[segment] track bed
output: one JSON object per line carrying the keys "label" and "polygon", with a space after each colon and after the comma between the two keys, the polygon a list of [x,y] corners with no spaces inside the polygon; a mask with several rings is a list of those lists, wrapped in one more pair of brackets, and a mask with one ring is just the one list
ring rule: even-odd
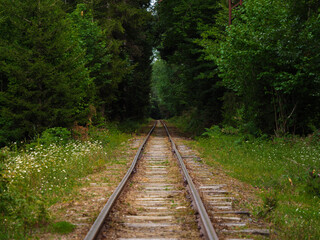
{"label": "track bed", "polygon": [[110,210],[101,213],[88,234],[85,240],[97,239],[140,240],[175,240],[226,239],[230,240],[261,239],[269,238],[269,230],[251,220],[249,212],[234,209],[233,202],[236,197],[231,194],[223,183],[215,182],[212,174],[208,168],[195,156],[193,151],[179,141],[178,148],[174,143],[165,125],[158,120],[146,139],[145,143],[140,148],[132,165],[123,181],[122,188],[117,189],[106,205]]}

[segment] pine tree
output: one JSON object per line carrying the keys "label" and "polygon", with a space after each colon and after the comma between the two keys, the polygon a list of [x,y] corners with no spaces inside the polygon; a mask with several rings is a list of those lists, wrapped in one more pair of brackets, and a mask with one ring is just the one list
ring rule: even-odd
{"label": "pine tree", "polygon": [[1,83],[0,102],[1,106],[0,113],[1,144],[9,140],[13,141],[25,137],[29,138],[49,127],[71,125],[79,116],[79,110],[85,107],[86,90],[91,83],[88,72],[85,67],[86,61],[84,57],[85,51],[79,47],[79,39],[73,33],[70,23],[61,7],[61,1],[55,0],[20,0],[14,1],[2,0],[0,4],[0,11],[3,17],[0,29],[0,69]]}
{"label": "pine tree", "polygon": [[93,14],[93,19],[98,21],[104,33],[105,37],[107,51],[110,55],[110,60],[108,65],[105,69],[108,73],[108,79],[109,83],[106,87],[100,88],[100,95],[101,103],[100,112],[104,115],[112,119],[123,119],[129,117],[143,117],[146,113],[149,102],[150,85],[151,73],[152,39],[150,32],[150,26],[153,20],[151,13],[146,10],[150,4],[148,0],[114,1],[98,0],[87,4],[92,8]]}
{"label": "pine tree", "polygon": [[151,67],[152,45],[153,44],[150,30],[153,19],[151,13],[147,11],[149,5],[149,1],[143,0],[138,1],[134,0],[126,2],[126,6],[122,7],[123,15],[127,16],[123,24],[125,31],[124,40],[125,38],[125,43],[124,50],[129,59],[131,64],[134,68],[127,76],[120,86],[120,91],[123,101],[125,112],[122,116],[124,118],[142,118],[146,115],[150,99],[151,83]]}

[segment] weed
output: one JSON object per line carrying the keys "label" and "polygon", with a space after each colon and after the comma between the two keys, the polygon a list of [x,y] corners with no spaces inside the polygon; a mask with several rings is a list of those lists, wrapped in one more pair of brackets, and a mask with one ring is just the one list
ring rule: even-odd
{"label": "weed", "polygon": [[71,223],[64,221],[60,221],[62,222],[57,222],[52,224],[51,227],[51,231],[52,233],[67,234],[73,231],[76,227],[76,226]]}
{"label": "weed", "polygon": [[176,203],[172,203],[171,206],[172,209],[177,207],[179,205]]}
{"label": "weed", "polygon": [[169,163],[169,161],[167,160],[163,161],[162,161],[158,164],[164,165],[168,165]]}
{"label": "weed", "polygon": [[222,133],[220,127],[216,125],[214,125],[210,128],[206,128],[206,130],[202,135],[202,136],[209,137],[214,138],[212,137],[217,137],[221,136]]}
{"label": "weed", "polygon": [[258,216],[263,217],[265,217],[270,213],[275,210],[275,209],[278,205],[278,200],[275,193],[269,193],[265,195],[263,199],[263,204],[264,202],[262,209],[258,212]]}
{"label": "weed", "polygon": [[314,168],[310,168],[310,169],[308,172],[306,183],[306,191],[315,196],[316,196],[320,197],[320,171],[318,168],[317,170]]}

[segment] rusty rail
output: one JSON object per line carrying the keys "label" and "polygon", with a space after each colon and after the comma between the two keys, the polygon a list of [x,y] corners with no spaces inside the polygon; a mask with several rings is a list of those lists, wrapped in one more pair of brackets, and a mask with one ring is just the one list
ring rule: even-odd
{"label": "rusty rail", "polygon": [[171,142],[173,151],[177,158],[183,173],[185,181],[188,184],[191,196],[194,206],[196,209],[198,211],[201,223],[200,226],[206,239],[213,240],[217,240],[219,239],[213,227],[210,219],[198,192],[189,174],[181,156],[172,138],[166,125],[162,120],[161,122],[165,128],[170,141]]}
{"label": "rusty rail", "polygon": [[104,222],[116,200],[117,200],[125,186],[130,177],[134,170],[144,148],[146,144],[156,125],[156,121],[152,128],[149,132],[143,143],[138,150],[132,163],[129,169],[124,177],[109,199],[100,213],[96,220],[87,234],[84,240],[93,240],[96,238],[100,231],[103,226]]}

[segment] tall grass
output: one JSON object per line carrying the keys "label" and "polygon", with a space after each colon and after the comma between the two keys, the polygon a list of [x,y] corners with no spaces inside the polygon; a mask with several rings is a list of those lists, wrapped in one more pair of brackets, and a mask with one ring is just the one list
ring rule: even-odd
{"label": "tall grass", "polygon": [[[273,224],[277,231],[279,239],[320,239],[320,159],[320,143],[314,141],[310,138],[301,138],[297,137],[285,138],[279,138],[271,140],[256,139],[252,138],[248,140],[234,131],[226,131],[216,126],[210,129],[203,136],[196,139],[195,145],[200,149],[207,164],[214,166],[217,164],[221,164],[228,174],[261,189],[264,202],[264,206],[256,206],[255,215],[266,218]],[[268,209],[272,203],[272,209]]]}
{"label": "tall grass", "polygon": [[[109,129],[90,128],[90,140],[84,141],[67,140],[63,137],[70,135],[67,130],[56,129],[47,131],[42,137],[26,147],[19,150],[12,148],[11,151],[8,147],[1,149],[2,163],[1,181],[2,185],[0,195],[1,203],[0,226],[0,239],[28,239],[32,234],[32,229],[47,224],[50,219],[48,212],[48,208],[62,197],[72,193],[75,187],[80,184],[82,179],[87,175],[100,168],[106,163],[111,160],[116,149],[125,141],[129,138],[129,134],[124,134],[117,130],[115,126],[110,126]],[[57,133],[64,136],[56,137]],[[54,131],[55,136],[51,135]]]}

